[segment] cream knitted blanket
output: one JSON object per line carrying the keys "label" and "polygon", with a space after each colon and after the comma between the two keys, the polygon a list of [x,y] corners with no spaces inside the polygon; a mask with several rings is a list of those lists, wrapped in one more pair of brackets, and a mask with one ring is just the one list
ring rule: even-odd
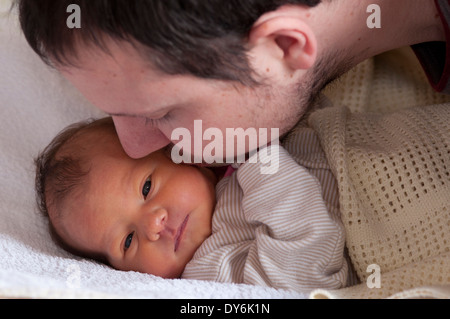
{"label": "cream knitted blanket", "polygon": [[[365,72],[352,71],[343,81],[359,81],[359,85],[339,86],[352,88],[358,94],[329,94],[338,105],[312,113],[310,123],[319,135],[328,159],[339,184],[341,211],[347,238],[346,244],[356,271],[361,281],[360,285],[333,291],[318,290],[312,293],[312,298],[363,298],[450,297],[450,104],[438,104],[449,98],[432,92],[419,69],[411,67],[415,60],[406,50],[402,58],[392,55],[392,65],[399,67],[404,66],[403,72],[396,72],[391,69],[385,69],[385,73],[377,67],[370,71],[370,65],[361,65]],[[391,95],[373,96],[379,86],[385,94],[391,86]],[[352,111],[343,105],[350,105]],[[352,100],[345,101],[350,95]]]}

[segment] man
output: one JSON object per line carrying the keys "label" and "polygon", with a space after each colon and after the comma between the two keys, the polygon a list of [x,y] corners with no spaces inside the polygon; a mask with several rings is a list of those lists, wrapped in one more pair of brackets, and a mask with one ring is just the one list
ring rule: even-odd
{"label": "man", "polygon": [[[363,60],[385,51],[409,45],[413,46],[436,88],[441,91],[447,89],[447,77],[450,72],[445,70],[445,46],[450,6],[447,0],[365,0],[355,1],[333,0],[329,1],[311,0],[215,0],[208,1],[182,0],[102,1],[80,0],[19,0],[21,24],[28,42],[39,55],[56,68],[84,94],[96,106],[112,116],[125,151],[133,158],[140,158],[177,140],[171,137],[175,128],[185,128],[194,134],[194,120],[201,119],[203,128],[243,128],[279,128],[279,135],[287,133],[304,114],[310,104],[325,85]],[[80,5],[81,29],[67,27],[68,7],[72,4]],[[380,10],[381,28],[370,28],[367,23],[369,15],[368,7],[376,3]]]}

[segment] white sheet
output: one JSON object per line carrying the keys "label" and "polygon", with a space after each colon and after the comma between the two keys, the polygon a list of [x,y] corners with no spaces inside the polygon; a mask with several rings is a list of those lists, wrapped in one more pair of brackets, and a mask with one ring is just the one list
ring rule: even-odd
{"label": "white sheet", "polygon": [[96,110],[56,72],[46,67],[28,46],[19,30],[16,14],[6,17],[1,11],[7,8],[5,0],[0,0],[0,174],[0,297],[73,298],[90,298],[113,297],[138,298],[306,298],[307,294],[254,286],[185,280],[165,280],[149,275],[130,272],[120,272],[92,261],[78,258],[62,250],[52,242],[47,230],[46,219],[39,215],[35,206],[33,157],[65,126],[76,121],[103,114]]}

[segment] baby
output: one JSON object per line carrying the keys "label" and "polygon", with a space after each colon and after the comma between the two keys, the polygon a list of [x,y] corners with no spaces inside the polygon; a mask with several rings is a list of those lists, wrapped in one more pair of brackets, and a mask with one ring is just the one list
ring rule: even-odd
{"label": "baby", "polygon": [[116,134],[112,120],[107,118],[87,124],[76,124],[61,132],[36,160],[38,170],[36,182],[41,210],[48,215],[54,237],[68,250],[78,255],[101,260],[120,270],[133,270],[168,278],[179,278],[184,268],[202,242],[211,234],[211,219],[215,203],[215,176],[210,170],[200,167],[174,164],[162,150],[138,160],[130,159],[123,150]]}
{"label": "baby", "polygon": [[[36,160],[37,168],[36,184],[40,209],[49,217],[51,230],[56,240],[69,251],[78,255],[102,261],[119,270],[131,270],[169,278],[186,278],[251,284],[298,290],[317,288],[339,288],[348,285],[349,268],[344,253],[344,231],[339,218],[338,203],[331,177],[324,170],[326,161],[319,156],[319,148],[304,147],[311,139],[301,126],[292,132],[278,152],[272,152],[277,145],[268,146],[271,152],[260,152],[268,156],[279,155],[279,170],[273,174],[261,175],[261,165],[270,161],[253,162],[249,160],[230,176],[220,177],[208,168],[173,163],[163,149],[141,159],[130,159],[122,149],[111,118],[71,126],[58,135]],[[314,159],[314,165],[308,170],[300,164],[311,162],[309,155]],[[298,139],[302,135],[306,136],[305,143]]]}

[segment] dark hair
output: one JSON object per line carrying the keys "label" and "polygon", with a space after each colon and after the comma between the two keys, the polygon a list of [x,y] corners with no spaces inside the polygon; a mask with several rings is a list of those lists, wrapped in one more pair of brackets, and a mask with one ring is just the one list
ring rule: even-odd
{"label": "dark hair", "polygon": [[[60,202],[77,186],[81,184],[83,177],[89,172],[82,168],[80,158],[76,158],[72,156],[65,155],[58,158],[57,155],[66,144],[78,133],[88,125],[87,122],[72,124],[59,133],[41,153],[35,158],[36,172],[35,183],[37,203],[39,209],[42,214],[48,216],[48,212],[49,206]],[[46,199],[52,197],[52,204]]]}
{"label": "dark hair", "polygon": [[[66,147],[76,140],[76,137],[85,132],[100,128],[106,128],[115,129],[111,117],[98,120],[89,120],[73,124],[67,127],[58,134],[42,152],[35,158],[36,172],[35,180],[36,196],[37,203],[40,213],[49,218],[49,225],[52,238],[64,249],[77,255],[93,258],[93,256],[89,256],[70,247],[61,239],[54,226],[54,222],[60,217],[62,204],[67,196],[72,193],[84,183],[89,172],[89,158],[86,157],[82,148],[77,148],[74,150],[67,150]],[[95,256],[95,259],[102,260],[101,256]],[[96,145],[97,140],[92,142],[91,145]],[[84,149],[88,149],[88,145],[83,145]]]}
{"label": "dark hair", "polygon": [[[254,84],[246,54],[245,41],[253,25],[260,16],[286,4],[298,4],[312,7],[318,5],[322,0],[38,0],[16,0],[19,6],[20,22],[27,41],[38,55],[48,63],[52,60],[60,64],[71,64],[76,57],[75,42],[80,39],[86,44],[93,44],[106,50],[102,43],[102,37],[107,36],[112,38],[141,44],[145,49],[144,55],[160,69],[169,74],[190,74],[203,78],[237,81],[249,85]],[[65,25],[69,15],[66,11],[70,4],[80,5],[82,25],[80,29],[70,29]]]}

